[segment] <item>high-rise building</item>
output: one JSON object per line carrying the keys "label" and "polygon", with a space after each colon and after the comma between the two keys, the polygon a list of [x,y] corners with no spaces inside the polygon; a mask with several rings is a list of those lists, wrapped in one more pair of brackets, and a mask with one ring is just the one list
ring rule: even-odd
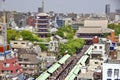
{"label": "high-rise building", "polygon": [[38,13],[44,12],[43,11],[42,7],[39,7],[38,9]]}
{"label": "high-rise building", "polygon": [[105,7],[105,13],[106,15],[110,14],[110,4],[106,4]]}
{"label": "high-rise building", "polygon": [[116,13],[119,14],[120,14],[120,9],[116,9]]}
{"label": "high-rise building", "polygon": [[38,13],[40,13],[44,12],[44,0],[42,0],[42,6],[38,8]]}

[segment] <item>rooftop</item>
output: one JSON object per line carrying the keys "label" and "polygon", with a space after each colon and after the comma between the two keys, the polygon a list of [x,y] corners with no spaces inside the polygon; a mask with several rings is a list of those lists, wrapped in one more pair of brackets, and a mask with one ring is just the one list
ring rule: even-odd
{"label": "rooftop", "polygon": [[120,64],[120,60],[108,60],[104,63],[116,64]]}
{"label": "rooftop", "polygon": [[36,15],[38,16],[50,16],[46,13],[40,13],[38,14]]}
{"label": "rooftop", "polygon": [[79,33],[109,33],[113,30],[108,28],[95,27],[89,26],[91,27],[80,27],[78,31],[76,32]]}
{"label": "rooftop", "polygon": [[91,71],[87,71],[86,73],[81,73],[77,76],[78,78],[87,79],[92,79],[93,77],[93,73],[95,72]]}

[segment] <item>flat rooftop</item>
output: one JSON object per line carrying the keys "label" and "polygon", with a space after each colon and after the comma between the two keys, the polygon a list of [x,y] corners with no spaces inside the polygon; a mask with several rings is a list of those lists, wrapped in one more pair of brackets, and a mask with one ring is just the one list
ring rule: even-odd
{"label": "flat rooftop", "polygon": [[88,79],[92,79],[93,77],[93,73],[95,72],[91,71],[87,71],[86,73],[80,73],[77,77],[77,78]]}

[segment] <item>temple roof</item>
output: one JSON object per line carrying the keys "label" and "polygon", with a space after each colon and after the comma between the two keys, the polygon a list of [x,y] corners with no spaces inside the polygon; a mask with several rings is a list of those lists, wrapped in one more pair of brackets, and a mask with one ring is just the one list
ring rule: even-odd
{"label": "temple roof", "polygon": [[78,31],[75,33],[94,33],[92,34],[96,33],[94,34],[99,33],[109,33],[113,30],[112,29],[99,27],[80,27]]}

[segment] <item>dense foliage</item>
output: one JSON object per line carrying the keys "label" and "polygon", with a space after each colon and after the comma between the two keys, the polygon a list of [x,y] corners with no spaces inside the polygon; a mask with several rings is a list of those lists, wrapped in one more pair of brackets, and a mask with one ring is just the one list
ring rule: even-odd
{"label": "dense foliage", "polygon": [[120,24],[109,24],[108,27],[114,30],[115,30],[115,34],[118,36],[120,33]]}
{"label": "dense foliage", "polygon": [[84,43],[84,40],[82,39],[71,39],[65,44],[60,44],[59,50],[62,55],[64,55],[67,50],[69,52],[67,53],[71,55],[75,53],[77,48],[79,48],[79,49],[83,47]]}
{"label": "dense foliage", "polygon": [[19,31],[13,30],[9,30],[11,29],[7,30],[7,38],[8,44],[11,40],[15,40],[20,36]]}
{"label": "dense foliage", "polygon": [[46,44],[39,44],[39,46],[40,46],[42,51],[47,51],[48,48],[44,45]]}
{"label": "dense foliage", "polygon": [[74,35],[74,31],[70,25],[66,26],[64,26],[59,29],[56,33],[58,35],[66,39],[72,39]]}

